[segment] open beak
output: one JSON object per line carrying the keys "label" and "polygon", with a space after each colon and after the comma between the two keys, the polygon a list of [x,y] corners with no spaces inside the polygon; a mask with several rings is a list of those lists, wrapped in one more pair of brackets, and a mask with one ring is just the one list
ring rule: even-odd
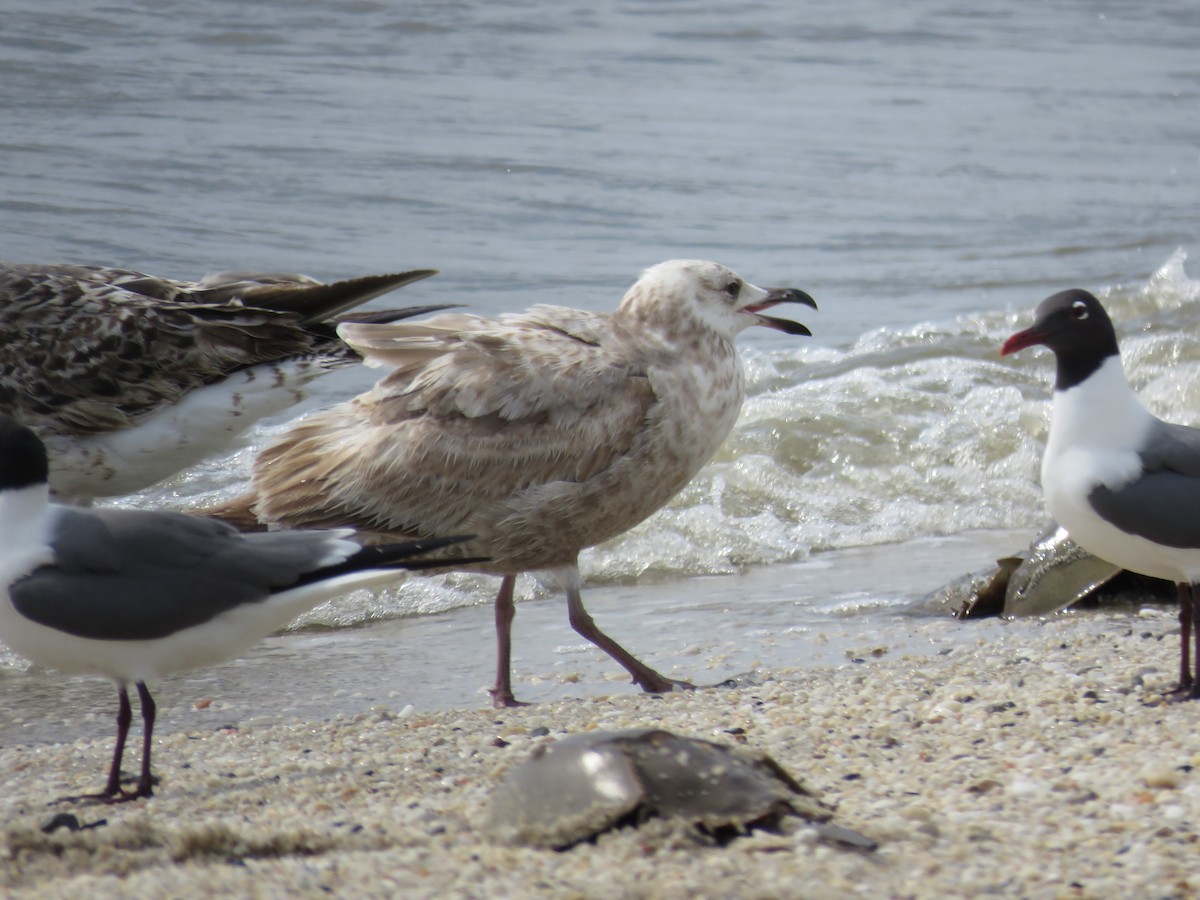
{"label": "open beak", "polygon": [[762,311],[787,302],[800,303],[817,310],[817,304],[806,292],[792,288],[765,288],[766,297],[761,301],[742,307],[740,311],[750,314],[755,318],[755,323],[794,335],[811,336],[811,331],[804,325],[794,321],[762,315]]}

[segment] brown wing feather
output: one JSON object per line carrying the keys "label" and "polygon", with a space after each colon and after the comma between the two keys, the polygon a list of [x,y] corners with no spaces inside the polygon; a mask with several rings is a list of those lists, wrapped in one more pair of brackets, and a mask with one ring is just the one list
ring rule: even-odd
{"label": "brown wing feather", "polygon": [[[416,279],[411,274],[371,277],[326,286],[298,276],[272,276],[262,288],[287,312],[247,306],[243,294],[253,293],[254,276],[236,276],[230,283],[211,278],[199,286],[121,269],[77,266],[38,266],[0,263],[0,410],[11,413],[45,436],[94,434],[130,426],[142,416],[166,404],[173,403],[189,391],[252,365],[312,353],[331,338],[327,330],[318,335],[303,324],[315,307],[302,304],[297,296],[306,289],[319,292],[320,308],[336,311],[378,295],[385,284],[401,285]],[[220,302],[199,302],[205,296],[220,298]]]}
{"label": "brown wing feather", "polygon": [[[304,419],[259,455],[253,483],[264,520],[290,526],[343,525],[395,533],[446,533],[471,526],[473,518],[496,519],[481,512],[554,482],[583,482],[604,470],[629,449],[657,399],[647,378],[626,360],[534,317],[505,317],[498,326],[494,321],[455,316],[361,332],[344,326],[342,332],[357,349],[365,349],[355,338],[371,338],[366,352],[404,358],[406,338],[415,342],[410,359],[363,396]],[[436,332],[450,318],[461,329],[450,334]]]}

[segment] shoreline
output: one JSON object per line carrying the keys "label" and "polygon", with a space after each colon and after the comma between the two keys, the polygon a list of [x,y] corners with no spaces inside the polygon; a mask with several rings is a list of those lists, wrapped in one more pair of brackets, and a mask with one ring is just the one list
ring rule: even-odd
{"label": "shoreline", "polygon": [[[836,665],[847,659],[881,653],[938,652],[970,640],[971,631],[942,611],[910,609],[917,599],[962,574],[979,569],[1028,542],[1022,532],[998,530],[825,552],[792,564],[757,567],[744,573],[588,586],[584,598],[600,626],[662,673],[697,683],[715,683],[761,668]],[[159,707],[158,733],[329,718],[383,706],[431,711],[473,706],[491,708],[487,688],[494,672],[495,629],[490,590],[476,604],[429,614],[385,618],[351,627],[290,630],[263,640],[235,660],[158,680],[151,687]],[[639,692],[610,658],[570,630],[563,596],[553,592],[519,601],[514,633],[514,675],[519,699],[539,703]],[[0,718],[0,746],[111,738],[116,693],[106,680],[42,670],[8,672],[0,665],[0,694],[7,714]],[[319,622],[337,616],[349,597],[329,602],[312,616]],[[914,635],[910,624],[937,621]]]}
{"label": "shoreline", "polygon": [[[122,807],[48,803],[58,796],[96,789],[103,780],[112,738],[1,749],[0,886],[10,896],[309,896],[760,897],[943,897],[998,893],[1031,897],[1200,896],[1200,702],[1170,702],[1162,696],[1175,679],[1179,628],[1170,609],[974,623],[975,639],[931,655],[891,655],[835,666],[759,670],[759,683],[654,697],[628,693],[563,700],[519,709],[373,710],[323,721],[170,732],[155,741],[156,797]],[[565,852],[501,846],[482,832],[489,794],[506,769],[525,759],[535,746],[569,733],[643,725],[762,750],[836,807],[834,821],[880,842],[873,854],[820,843],[801,819],[789,817],[780,833],[756,832],[719,848],[686,826],[656,822],[608,833]],[[71,812],[92,828],[43,834],[38,827],[54,812]],[[914,622],[910,630],[938,635],[938,622]]]}

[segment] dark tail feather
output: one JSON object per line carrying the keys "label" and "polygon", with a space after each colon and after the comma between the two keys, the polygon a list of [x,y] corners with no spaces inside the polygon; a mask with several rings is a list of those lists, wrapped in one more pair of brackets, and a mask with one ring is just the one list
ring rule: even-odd
{"label": "dark tail feather", "polygon": [[324,284],[299,283],[287,280],[246,286],[239,284],[218,286],[208,291],[198,291],[193,294],[195,298],[219,302],[237,296],[245,306],[297,314],[306,325],[327,320],[389,292],[436,274],[435,269],[419,269],[399,273],[367,276]]}
{"label": "dark tail feather", "polygon": [[366,546],[339,565],[349,565],[353,568],[376,568],[394,565],[406,565],[409,557],[425,554],[455,544],[474,539],[475,535],[460,535],[462,536],[434,537],[402,542]]}
{"label": "dark tail feather", "polygon": [[459,308],[464,304],[433,304],[431,305],[415,306],[375,311],[357,311],[345,313],[337,316],[332,320],[336,325],[345,322],[367,324],[385,324],[429,313],[437,312],[449,309]]}
{"label": "dark tail feather", "polygon": [[396,274],[362,277],[309,288],[305,294],[295,298],[296,311],[303,314],[305,325],[327,320],[389,292],[432,276],[438,272],[433,269],[421,269]]}
{"label": "dark tail feather", "polygon": [[316,337],[316,349],[327,362],[337,365],[361,362],[362,356],[351,348],[337,335],[336,328],[338,324],[345,322],[369,324],[386,324],[424,314],[458,307],[462,304],[440,304],[374,311],[357,311],[344,314],[331,321],[314,323],[307,326],[307,330]]}
{"label": "dark tail feather", "polygon": [[475,535],[464,535],[387,544],[366,546],[342,562],[307,573],[300,578],[299,583],[305,583],[332,578],[343,574],[371,569],[396,568],[415,570],[421,569],[458,567],[467,563],[482,562],[488,558],[423,559],[414,561],[411,557],[425,554],[454,544],[473,539]]}
{"label": "dark tail feather", "polygon": [[415,571],[426,569],[455,569],[473,564],[489,562],[492,557],[462,557],[462,558],[409,561],[403,565],[404,568]]}
{"label": "dark tail feather", "polygon": [[[474,535],[438,538],[434,537],[412,541],[367,545],[341,563],[314,571],[302,577],[304,583],[354,571],[373,568],[402,568],[412,570],[443,568],[455,568],[488,561],[488,557],[463,557],[424,559],[411,558],[472,539]],[[194,515],[217,519],[231,525],[242,532],[262,532],[269,529],[254,514],[255,495],[244,494],[221,504],[191,511]]]}

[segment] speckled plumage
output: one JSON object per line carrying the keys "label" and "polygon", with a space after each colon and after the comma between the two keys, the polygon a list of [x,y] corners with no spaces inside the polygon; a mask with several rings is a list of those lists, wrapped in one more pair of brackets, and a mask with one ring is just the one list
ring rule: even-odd
{"label": "speckled plumage", "polygon": [[[493,319],[454,313],[396,325],[342,325],[340,335],[370,363],[394,370],[360,397],[304,418],[264,449],[255,462],[252,500],[259,521],[290,527],[350,526],[382,536],[470,533],[478,537],[464,545],[466,554],[491,557],[481,569],[505,576],[509,594],[513,574],[530,569],[556,569],[566,585],[574,625],[593,641],[578,594],[578,551],[620,534],[655,512],[683,487],[724,441],[741,412],[744,377],[733,338],[752,323],[805,334],[804,327],[758,314],[785,299],[814,305],[802,292],[757,289],[717,263],[675,259],[647,270],[611,315],[545,305]],[[665,690],[672,683],[651,670],[631,668],[620,648],[606,648],[648,690]],[[495,691],[498,703],[511,701],[503,662]]]}
{"label": "speckled plumage", "polygon": [[[423,270],[323,284],[301,275],[221,273],[194,283],[154,277],[130,270],[102,267],[0,263],[0,408],[34,429],[49,447],[54,462],[51,483],[58,495],[81,500],[125,493],[144,487],[226,446],[257,419],[297,402],[305,384],[322,373],[358,359],[335,335],[336,318],[346,310],[435,272]],[[367,320],[388,321],[445,306],[376,313]]]}

